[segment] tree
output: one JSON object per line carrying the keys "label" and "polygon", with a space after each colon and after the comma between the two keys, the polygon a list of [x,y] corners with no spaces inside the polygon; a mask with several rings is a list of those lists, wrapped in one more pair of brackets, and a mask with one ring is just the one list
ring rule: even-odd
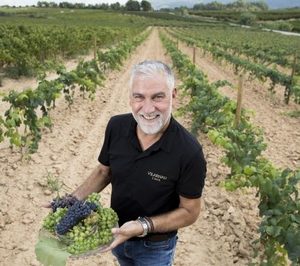
{"label": "tree", "polygon": [[141,3],[141,7],[143,11],[151,11],[152,9],[151,3],[145,0],[142,0]]}
{"label": "tree", "polygon": [[220,10],[224,9],[224,5],[221,3],[217,1],[212,1],[214,2],[207,3],[205,9],[208,10]]}
{"label": "tree", "polygon": [[126,1],[125,8],[128,11],[140,11],[140,3],[138,1],[130,0],[127,3]]}
{"label": "tree", "polygon": [[117,3],[112,3],[110,6],[111,9],[114,10],[120,10],[121,8],[121,6],[119,2],[115,2]]}
{"label": "tree", "polygon": [[73,4],[73,7],[71,8],[80,9],[84,9],[85,8],[85,4],[83,3],[77,3]]}
{"label": "tree", "polygon": [[49,7],[56,8],[54,7],[58,7],[58,4],[54,2],[49,2]]}
{"label": "tree", "polygon": [[240,16],[239,23],[243,25],[251,25],[255,24],[256,20],[256,15],[252,13],[246,12],[247,13],[242,13]]}
{"label": "tree", "polygon": [[60,8],[73,8],[73,4],[68,2],[60,2],[59,5]]}
{"label": "tree", "polygon": [[49,7],[49,3],[45,1],[39,1],[37,4],[38,7]]}
{"label": "tree", "polygon": [[269,9],[268,5],[262,0],[261,0],[257,2],[251,2],[251,5],[257,6],[259,10],[261,10],[265,11]]}
{"label": "tree", "polygon": [[100,5],[100,9],[104,10],[108,10],[109,8],[109,4],[103,3]]}

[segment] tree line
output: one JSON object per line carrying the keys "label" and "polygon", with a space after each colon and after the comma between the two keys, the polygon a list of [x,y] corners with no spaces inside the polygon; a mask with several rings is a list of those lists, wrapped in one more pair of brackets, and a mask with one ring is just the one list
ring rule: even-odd
{"label": "tree line", "polygon": [[152,9],[151,3],[145,0],[139,1],[130,0],[126,2],[124,6],[117,2],[110,4],[105,3],[99,4],[93,4],[95,5],[90,4],[86,5],[85,3],[78,3],[62,2],[58,3],[52,2],[42,1],[38,1],[36,6],[42,8],[48,7],[53,8],[58,8],[56,7],[62,8],[83,9],[95,9],[112,10],[116,10],[137,11],[151,11]]}
{"label": "tree line", "polygon": [[269,9],[269,8],[266,2],[259,0],[261,1],[254,1],[236,0],[238,1],[231,2],[227,4],[223,4],[223,3],[217,1],[213,1],[209,3],[205,4],[203,3],[196,4],[193,6],[193,10],[227,10],[246,11],[244,10],[253,11],[265,11]]}

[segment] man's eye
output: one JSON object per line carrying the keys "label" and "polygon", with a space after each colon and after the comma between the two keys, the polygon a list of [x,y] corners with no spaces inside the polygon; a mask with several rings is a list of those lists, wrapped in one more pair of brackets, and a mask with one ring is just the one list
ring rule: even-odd
{"label": "man's eye", "polygon": [[140,95],[134,95],[133,98],[135,101],[140,101],[144,98]]}
{"label": "man's eye", "polygon": [[164,99],[164,96],[162,95],[158,95],[154,97],[155,102],[156,101],[160,101]]}

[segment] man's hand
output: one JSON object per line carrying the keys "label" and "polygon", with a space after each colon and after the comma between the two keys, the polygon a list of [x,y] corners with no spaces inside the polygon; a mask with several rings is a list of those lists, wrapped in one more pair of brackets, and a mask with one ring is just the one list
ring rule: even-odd
{"label": "man's hand", "polygon": [[142,234],[143,230],[142,225],[137,221],[129,221],[124,224],[119,228],[113,228],[112,231],[113,234],[115,239],[113,241],[110,245],[110,246],[102,250],[101,252],[106,252],[111,250],[120,244],[131,238]]}

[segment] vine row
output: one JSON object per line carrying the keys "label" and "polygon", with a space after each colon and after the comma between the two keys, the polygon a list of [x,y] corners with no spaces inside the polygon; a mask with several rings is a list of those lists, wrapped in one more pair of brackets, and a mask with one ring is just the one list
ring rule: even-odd
{"label": "vine row", "polygon": [[261,222],[259,227],[260,239],[263,249],[260,255],[261,265],[288,265],[287,256],[294,265],[298,265],[300,261],[300,200],[298,196],[300,181],[300,170],[277,169],[265,158],[261,154],[266,147],[261,130],[251,124],[246,110],[242,110],[240,123],[236,124],[235,119],[236,103],[218,93],[218,88],[228,81],[220,81],[210,84],[203,73],[183,54],[176,48],[176,44],[161,33],[161,38],[183,82],[182,87],[185,94],[191,96],[188,104],[180,110],[182,114],[188,114],[192,119],[192,132],[196,134],[200,130],[206,133],[213,143],[222,147],[226,151],[222,161],[232,170],[222,184],[228,189],[233,190],[244,187],[253,187],[257,189],[257,196],[259,196],[259,213],[261,217]]}
{"label": "vine row", "polygon": [[275,69],[269,68],[263,65],[243,59],[226,51],[215,46],[208,45],[207,43],[203,43],[185,35],[179,34],[173,31],[168,31],[171,35],[190,45],[198,47],[212,54],[215,59],[223,59],[233,65],[235,69],[235,73],[237,74],[242,71],[247,71],[251,75],[257,78],[262,81],[266,81],[268,79],[272,82],[269,90],[274,93],[274,90],[276,83],[285,87],[284,100],[287,104],[289,102],[291,95],[296,103],[300,104],[300,86],[299,81],[297,77],[294,78],[289,75],[282,73]]}

